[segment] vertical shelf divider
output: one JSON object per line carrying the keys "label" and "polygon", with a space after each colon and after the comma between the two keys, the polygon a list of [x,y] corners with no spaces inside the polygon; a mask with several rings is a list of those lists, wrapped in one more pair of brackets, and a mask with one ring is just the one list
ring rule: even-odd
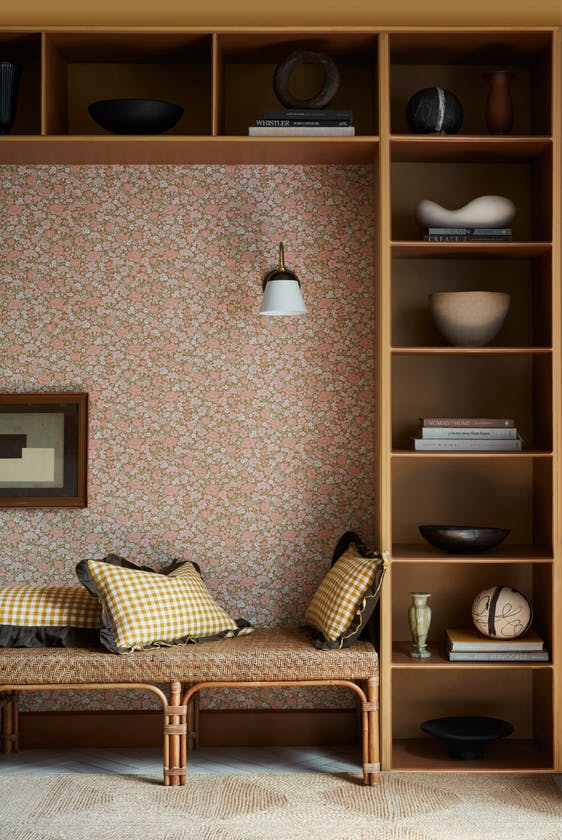
{"label": "vertical shelf divider", "polygon": [[[553,709],[560,710],[562,703],[562,670],[560,663],[562,652],[562,624],[558,618],[562,601],[562,532],[560,511],[562,507],[562,479],[560,474],[562,467],[562,248],[562,54],[562,30],[558,29],[552,36],[552,98],[551,102],[553,150],[552,165],[552,225],[552,345],[553,349],[552,368],[553,452],[553,543],[554,558],[553,579],[553,628],[552,655],[555,666],[553,692]],[[562,763],[562,725],[559,712],[553,716],[553,765],[560,770]]]}
{"label": "vertical shelf divider", "polygon": [[40,76],[40,132],[41,136],[47,135],[47,36],[45,32],[41,32],[41,52],[40,61],[41,65]]}
{"label": "vertical shelf divider", "polygon": [[211,106],[212,128],[212,136],[217,136],[223,133],[224,128],[223,123],[224,115],[223,100],[222,56],[222,48],[218,34],[215,31],[212,35],[212,99]]}
{"label": "vertical shelf divider", "polygon": [[[390,54],[388,33],[382,33],[379,37],[379,63],[378,72],[379,94],[379,149],[377,218],[378,234],[378,269],[375,323],[377,352],[378,408],[376,425],[378,460],[378,540],[382,551],[390,552],[392,547],[391,500],[391,424],[390,409],[391,387],[391,337],[390,330],[391,316],[391,236],[390,143]],[[387,569],[381,600],[380,676],[381,688],[381,760],[382,770],[391,768],[392,757],[392,580],[391,569]]]}

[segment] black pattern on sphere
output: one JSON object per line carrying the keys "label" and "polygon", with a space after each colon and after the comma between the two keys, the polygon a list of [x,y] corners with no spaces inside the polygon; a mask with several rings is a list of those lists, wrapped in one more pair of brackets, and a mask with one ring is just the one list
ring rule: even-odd
{"label": "black pattern on sphere", "polygon": [[455,134],[460,130],[463,120],[463,108],[458,98],[450,91],[437,87],[422,89],[412,96],[407,105],[406,113],[407,121],[413,133],[420,134]]}

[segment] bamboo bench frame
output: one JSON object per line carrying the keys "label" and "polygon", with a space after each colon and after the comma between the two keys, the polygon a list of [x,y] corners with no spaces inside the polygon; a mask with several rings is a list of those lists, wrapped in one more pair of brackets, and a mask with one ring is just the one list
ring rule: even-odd
{"label": "bamboo bench frame", "polygon": [[[147,690],[159,698],[163,713],[163,782],[169,786],[186,785],[189,746],[196,746],[198,739],[198,697],[201,689],[341,686],[352,690],[356,695],[361,713],[363,784],[372,785],[380,783],[378,655],[369,642],[358,642],[351,648],[339,651],[317,651],[297,627],[256,630],[255,634],[214,642],[139,652],[126,656],[117,656],[98,650],[55,648],[0,650],[0,745],[3,752],[17,751],[19,747],[18,696],[21,691],[112,689]],[[156,683],[169,683],[169,702],[164,691]]]}

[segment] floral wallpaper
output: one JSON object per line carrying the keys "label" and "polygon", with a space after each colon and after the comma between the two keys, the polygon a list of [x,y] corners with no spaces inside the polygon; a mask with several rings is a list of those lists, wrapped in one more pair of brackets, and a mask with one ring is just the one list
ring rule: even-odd
{"label": "floral wallpaper", "polygon": [[[374,501],[373,354],[374,258],[372,170],[359,166],[3,166],[0,170],[0,210],[1,390],[63,390],[89,392],[89,507],[79,510],[0,511],[0,581],[27,580],[73,582],[76,561],[113,552],[159,568],[176,556],[196,560],[214,597],[231,614],[262,626],[299,621],[328,564],[336,540],[350,526],[372,541]],[[300,276],[309,313],[303,318],[266,318],[258,315],[262,276],[277,264],[278,242],[284,240],[286,265]],[[349,704],[347,696],[296,691],[279,697],[251,695],[247,703],[295,707]],[[25,699],[26,708],[77,708],[74,698],[46,695]],[[90,708],[131,707],[131,697],[118,694],[88,697]],[[208,706],[237,705],[232,694],[208,698]],[[139,708],[152,705],[139,697]]]}

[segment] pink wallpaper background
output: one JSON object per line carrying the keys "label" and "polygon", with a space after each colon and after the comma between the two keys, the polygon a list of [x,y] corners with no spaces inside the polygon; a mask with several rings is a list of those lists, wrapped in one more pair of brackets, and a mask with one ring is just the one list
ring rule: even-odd
{"label": "pink wallpaper background", "polygon": [[[373,353],[374,258],[372,170],[361,166],[3,166],[0,171],[1,390],[5,391],[60,390],[89,391],[89,507],[82,510],[0,511],[0,582],[19,580],[73,581],[76,561],[113,552],[159,568],[176,556],[198,561],[209,589],[226,610],[260,625],[300,621],[338,538],[350,526],[372,541],[374,500]],[[309,312],[304,318],[260,318],[261,276],[276,265],[278,241],[284,240],[287,266],[299,274]],[[295,707],[350,704],[346,694],[293,692],[248,698],[253,704]],[[74,708],[72,697],[26,698],[26,708]],[[131,707],[131,698],[115,695],[87,699],[91,708]],[[234,705],[224,694],[210,699],[206,705]]]}

